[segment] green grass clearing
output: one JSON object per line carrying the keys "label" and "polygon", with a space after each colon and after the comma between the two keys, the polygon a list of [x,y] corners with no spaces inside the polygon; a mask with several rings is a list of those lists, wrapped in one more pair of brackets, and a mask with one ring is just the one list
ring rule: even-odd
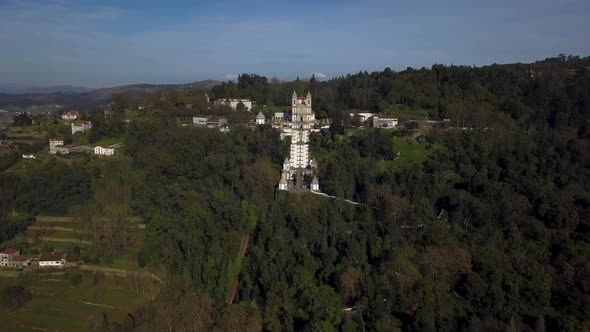
{"label": "green grass clearing", "polygon": [[79,239],[84,239],[82,235],[78,232],[69,231],[65,231],[59,230],[61,231],[53,231],[46,236],[58,238]]}
{"label": "green grass clearing", "polygon": [[8,173],[12,173],[16,175],[25,177],[31,174],[38,172],[43,166],[43,162],[39,160],[33,159],[22,159],[17,162],[11,167],[4,172]]}
{"label": "green grass clearing", "polygon": [[103,146],[107,146],[123,142],[123,138],[124,139],[122,136],[120,137],[104,138],[93,144],[95,146],[99,146],[97,145]]}
{"label": "green grass clearing", "polygon": [[[3,329],[10,331],[19,330],[28,331],[39,328],[55,331],[84,331],[89,329],[89,323],[98,317],[104,311],[111,320],[123,321],[127,314],[154,297],[158,293],[157,284],[147,279],[140,279],[141,288],[134,287],[132,278],[122,277],[103,277],[95,280],[95,273],[81,273],[83,277],[81,283],[75,286],[70,284],[66,274],[61,276],[57,275],[39,276],[24,287],[32,292],[32,300],[22,308],[13,312],[0,311],[0,317],[3,321]],[[0,278],[0,287],[16,285],[22,282],[17,278]],[[100,304],[104,306],[90,305],[82,302],[90,302]]]}
{"label": "green grass clearing", "polygon": [[84,133],[77,133],[72,136],[72,146],[89,145],[89,133],[88,131]]}

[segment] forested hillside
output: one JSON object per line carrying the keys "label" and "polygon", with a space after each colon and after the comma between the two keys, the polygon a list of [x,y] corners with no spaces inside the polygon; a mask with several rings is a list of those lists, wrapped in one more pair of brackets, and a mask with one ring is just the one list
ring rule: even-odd
{"label": "forested hillside", "polygon": [[[269,125],[253,129],[234,125],[227,134],[216,130],[179,127],[176,120],[186,112],[180,104],[159,105],[160,110],[139,118],[126,129],[126,152],[132,159],[134,172],[139,179],[132,189],[132,209],[147,222],[145,246],[137,256],[139,265],[165,271],[167,285],[155,301],[132,313],[133,321],[106,324],[104,330],[173,331],[212,330],[329,331],[333,330],[426,331],[486,330],[499,331],[590,331],[590,75],[588,58],[558,57],[532,64],[496,65],[479,68],[435,65],[430,69],[361,73],[324,82],[312,80],[273,84],[258,75],[242,75],[238,81],[212,87],[214,97],[248,97],[269,108],[286,105],[293,90],[312,90],[316,114],[334,119],[331,128],[313,136],[311,149],[319,164],[321,190],[328,194],[362,203],[357,206],[344,201],[311,194],[294,194],[275,190],[288,146]],[[3,216],[13,209],[59,209],[64,199],[87,197],[88,171],[48,164],[44,177],[23,178],[13,174],[0,174]],[[367,129],[345,130],[343,108],[371,109],[387,113],[426,112],[430,118],[450,118],[454,128],[446,130],[414,131]],[[46,197],[26,193],[48,186],[65,193]],[[239,277],[238,295],[231,305],[225,303],[234,278]],[[239,257],[240,243],[247,234],[252,237],[246,258]],[[66,170],[75,174],[68,184],[53,185]]]}
{"label": "forested hillside", "polygon": [[[242,326],[272,330],[356,330],[362,328],[382,330],[540,330],[588,330],[590,260],[588,121],[590,77],[585,60],[559,58],[532,65],[496,66],[481,68],[435,66],[431,69],[359,74],[331,81],[267,85],[261,77],[214,87],[214,93],[241,97],[251,95],[272,100],[275,89],[285,89],[275,96],[286,96],[295,85],[314,90],[318,107],[337,119],[337,108],[351,107],[421,108],[475,129],[440,131],[427,134],[426,160],[399,164],[392,141],[404,132],[357,131],[353,137],[339,135],[337,126],[314,138],[312,147],[319,158],[321,186],[325,192],[364,203],[361,207],[317,196],[288,194],[275,191],[281,158],[287,154],[270,128],[260,131],[236,130],[228,133],[183,131],[150,123],[130,130],[131,153],[140,168],[148,171],[145,186],[137,193],[144,216],[149,219],[150,241],[143,254],[147,264],[162,264],[213,299],[207,308],[218,308],[241,262],[238,303],[208,312],[215,327]],[[241,234],[253,234],[248,256],[242,263],[237,257]],[[157,312],[145,322],[146,329],[165,320],[167,313]],[[190,321],[169,323],[185,328]]]}

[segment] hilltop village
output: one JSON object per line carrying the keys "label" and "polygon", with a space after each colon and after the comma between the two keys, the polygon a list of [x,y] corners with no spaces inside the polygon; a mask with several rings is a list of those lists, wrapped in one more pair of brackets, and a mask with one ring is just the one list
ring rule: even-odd
{"label": "hilltop village", "polygon": [[[139,98],[116,96],[115,101],[92,112],[70,109],[34,114],[21,113],[16,116],[11,127],[4,131],[0,144],[5,154],[17,150],[25,151],[20,156],[21,160],[7,171],[30,172],[44,164],[58,160],[80,163],[90,163],[89,157],[97,158],[100,164],[110,158],[119,159],[127,157],[125,133],[133,124],[144,122],[149,117],[157,116],[166,109],[174,114],[176,127],[212,130],[225,134],[244,127],[254,131],[265,131],[271,128],[286,145],[283,162],[277,172],[278,181],[273,185],[277,190],[295,193],[321,192],[320,168],[310,144],[313,135],[320,137],[336,127],[343,127],[351,133],[364,128],[374,128],[378,130],[410,130],[416,138],[422,130],[430,128],[449,128],[449,119],[439,120],[417,119],[412,116],[400,119],[394,114],[384,114],[367,110],[344,110],[339,124],[327,117],[317,119],[311,91],[303,89],[301,96],[294,90],[289,97],[289,105],[276,108],[258,104],[247,98],[230,96],[223,98],[210,98],[210,92],[184,93],[159,92]],[[64,269],[69,265],[68,252],[42,251],[37,256],[23,253],[18,249],[6,248],[1,259],[1,266],[23,269],[34,266]],[[61,257],[55,263],[44,265],[43,260],[46,255]],[[45,149],[34,151],[34,146],[41,144],[45,137]]]}
{"label": "hilltop village", "polygon": [[317,118],[312,106],[312,94],[309,90],[300,95],[293,91],[290,100],[290,108],[282,107],[274,110],[272,106],[260,105],[248,98],[229,97],[223,98],[211,98],[209,93],[184,93],[158,92],[139,99],[121,96],[114,102],[104,106],[92,113],[69,109],[56,111],[36,114],[19,113],[15,118],[14,126],[4,130],[3,139],[0,143],[3,149],[10,151],[18,142],[35,142],[48,132],[46,154],[22,153],[22,159],[43,159],[49,156],[74,158],[82,154],[89,154],[101,157],[111,157],[124,153],[124,128],[150,114],[158,114],[162,108],[174,107],[178,126],[215,129],[227,134],[233,126],[244,126],[254,129],[259,126],[269,126],[278,131],[281,139],[289,143],[288,152],[283,162],[277,189],[298,192],[303,190],[320,191],[320,182],[317,163],[310,148],[310,138],[312,134],[320,134],[335,127],[342,127],[348,130],[367,128],[401,130],[419,133],[432,128],[445,129],[452,128],[449,119],[431,120],[425,113],[404,111],[404,115],[400,119],[396,114],[356,109],[342,110],[337,123],[327,117]]}

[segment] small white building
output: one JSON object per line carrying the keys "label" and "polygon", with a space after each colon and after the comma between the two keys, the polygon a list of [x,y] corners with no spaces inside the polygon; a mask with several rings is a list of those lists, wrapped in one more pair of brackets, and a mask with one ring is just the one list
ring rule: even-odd
{"label": "small white building", "polygon": [[25,159],[36,159],[36,157],[32,154],[22,154],[22,158]]}
{"label": "small white building", "polygon": [[192,118],[193,126],[206,126],[207,124],[208,117],[206,116],[197,116],[199,117],[194,117]]}
{"label": "small white building", "polygon": [[104,108],[104,118],[110,118],[114,113],[113,108],[111,106],[107,106],[109,107]]}
{"label": "small white building", "polygon": [[49,141],[49,153],[52,154],[56,154],[56,147],[59,146],[63,146],[64,144],[64,143],[63,139],[59,138],[50,138]]}
{"label": "small white building", "polygon": [[95,147],[94,148],[94,154],[97,155],[107,156],[111,156],[115,154],[115,148],[111,146],[97,146]]}
{"label": "small white building", "polygon": [[72,134],[74,134],[78,132],[82,132],[83,133],[87,130],[91,129],[92,128],[92,124],[90,121],[84,120],[78,120],[71,123]]}
{"label": "small white building", "polygon": [[252,107],[252,103],[249,99],[231,98],[220,98],[215,100],[214,105],[217,106],[228,106],[235,110],[236,110],[238,105],[241,103],[245,106],[245,110],[249,112]]}
{"label": "small white building", "polygon": [[20,251],[12,248],[8,248],[1,252],[0,253],[0,266],[6,267],[21,268],[28,266],[30,263],[30,258],[25,258],[27,257],[20,256]]}
{"label": "small white building", "polygon": [[375,113],[358,111],[352,111],[348,113],[351,118],[358,118],[361,124],[368,120],[370,118],[376,115]]}
{"label": "small white building", "polygon": [[80,115],[79,111],[75,110],[71,110],[67,111],[64,111],[62,114],[62,119],[65,121],[73,121],[79,119]]}
{"label": "small white building", "polygon": [[280,122],[285,120],[285,112],[279,111],[278,112],[274,112],[274,114],[272,120],[275,123]]}
{"label": "small white building", "polygon": [[30,263],[30,258],[25,257],[21,256],[16,256],[10,263],[9,261],[8,267],[18,268],[22,268],[28,266]]}
{"label": "small white building", "polygon": [[214,128],[219,128],[223,127],[227,125],[228,121],[226,118],[218,116],[199,116],[197,117],[193,117],[193,126],[201,127]]}
{"label": "small white building", "polygon": [[68,146],[61,145],[54,147],[55,154],[68,154],[71,152],[75,152],[75,148],[71,146],[67,145]]}
{"label": "small white building", "polygon": [[281,190],[288,190],[288,184],[286,180],[284,175],[282,175],[278,185],[278,189]]}
{"label": "small white building", "polygon": [[398,123],[398,118],[394,116],[382,115],[378,116],[374,116],[373,119],[373,127],[378,128],[388,129],[392,129],[396,127]]}
{"label": "small white building", "polygon": [[7,248],[0,252],[0,266],[8,266],[8,263],[14,259],[15,257],[19,256],[20,252],[19,250],[11,248]]}
{"label": "small white building", "polygon": [[263,112],[259,112],[256,116],[256,117],[255,121],[257,125],[264,125],[266,121],[265,118],[265,116],[261,113]]}
{"label": "small white building", "polygon": [[311,182],[310,186],[310,190],[313,191],[319,191],[319,182],[317,178],[317,177],[314,176]]}
{"label": "small white building", "polygon": [[42,253],[39,258],[39,267],[42,268],[64,268],[66,264],[66,258],[67,254],[63,253],[57,253],[53,252],[55,253]]}

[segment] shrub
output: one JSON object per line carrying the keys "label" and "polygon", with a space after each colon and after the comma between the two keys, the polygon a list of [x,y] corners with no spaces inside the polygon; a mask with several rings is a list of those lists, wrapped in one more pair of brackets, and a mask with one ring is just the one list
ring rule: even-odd
{"label": "shrub", "polygon": [[100,259],[100,262],[107,265],[111,265],[113,263],[113,259],[112,256],[105,256]]}
{"label": "shrub", "polygon": [[10,310],[14,310],[19,308],[23,306],[32,299],[32,295],[30,291],[27,290],[20,286],[12,286],[5,288],[0,291],[0,306],[6,309]]}
{"label": "shrub", "polygon": [[68,278],[70,285],[75,286],[80,284],[82,280],[82,276],[80,273],[74,272],[69,272],[68,274]]}

